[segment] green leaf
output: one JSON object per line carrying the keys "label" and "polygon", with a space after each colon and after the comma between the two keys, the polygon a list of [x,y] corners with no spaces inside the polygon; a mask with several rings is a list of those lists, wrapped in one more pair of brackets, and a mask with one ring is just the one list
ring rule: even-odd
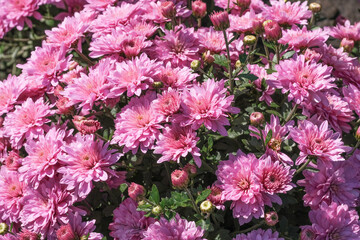
{"label": "green leaf", "polygon": [[157,204],[161,203],[160,202],[160,197],[159,192],[155,184],[153,184],[152,189],[150,193],[150,198],[148,198]]}
{"label": "green leaf", "polygon": [[197,204],[202,201],[206,199],[210,194],[211,193],[211,189],[205,189],[205,190],[201,192],[201,193],[196,199],[196,204]]}
{"label": "green leaf", "polygon": [[128,187],[129,186],[125,183],[124,183],[120,185],[119,189],[123,194],[125,191]]}
{"label": "green leaf", "polygon": [[272,69],[266,69],[267,74],[271,74],[278,71],[275,71],[277,70]]}
{"label": "green leaf", "polygon": [[239,78],[247,79],[253,81],[259,78],[255,75],[253,74],[241,74],[240,73]]}
{"label": "green leaf", "polygon": [[288,51],[290,52],[286,52],[282,57],[284,59],[288,59],[292,57],[295,53],[295,51]]}
{"label": "green leaf", "polygon": [[271,139],[272,137],[272,130],[270,129],[266,137],[265,141],[265,145],[267,145]]}
{"label": "green leaf", "polygon": [[239,59],[241,63],[245,63],[245,62],[247,58],[247,54],[241,54],[239,57]]}
{"label": "green leaf", "polygon": [[220,229],[215,236],[214,240],[230,240],[232,239],[230,235],[230,231],[225,229]]}
{"label": "green leaf", "polygon": [[214,138],[210,137],[208,139],[208,150],[211,151],[213,146],[213,139]]}
{"label": "green leaf", "polygon": [[229,62],[225,55],[221,55],[215,54],[214,57],[215,61],[213,62],[221,66],[226,67],[227,67]]}
{"label": "green leaf", "polygon": [[275,108],[279,108],[280,106],[274,102],[273,101],[270,105],[270,107]]}
{"label": "green leaf", "polygon": [[279,117],[282,117],[280,113],[274,110],[266,110],[267,113],[275,115]]}

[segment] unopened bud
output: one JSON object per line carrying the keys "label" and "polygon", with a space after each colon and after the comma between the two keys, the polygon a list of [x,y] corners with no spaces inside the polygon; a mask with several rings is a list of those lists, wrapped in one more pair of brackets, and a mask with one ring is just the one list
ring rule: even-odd
{"label": "unopened bud", "polygon": [[222,191],[218,186],[214,185],[211,187],[211,191],[210,195],[206,198],[209,200],[215,205],[218,206],[218,205],[222,205],[224,202],[224,200],[222,200]]}
{"label": "unopened bud", "polygon": [[207,200],[204,201],[200,204],[200,208],[201,212],[206,213],[211,213],[213,211],[214,207],[211,201]]}
{"label": "unopened bud", "polygon": [[80,240],[88,240],[88,236],[86,235],[84,235],[80,237]]}
{"label": "unopened bud", "polygon": [[359,141],[360,141],[360,126],[359,126],[355,134],[355,138]]}
{"label": "unopened bud", "polygon": [[309,5],[309,10],[313,12],[313,13],[317,13],[321,11],[322,7],[321,4],[314,2]]}
{"label": "unopened bud", "polygon": [[279,40],[282,36],[282,30],[279,24],[275,21],[271,20],[268,20],[264,22],[263,25],[266,36],[267,39],[271,41],[275,41]]}
{"label": "unopened bud", "polygon": [[256,37],[253,35],[246,35],[243,40],[244,44],[247,45],[251,45],[255,44],[256,40]]}
{"label": "unopened bud", "polygon": [[151,212],[156,216],[158,216],[162,214],[163,210],[161,206],[157,205],[158,206],[153,207]]}
{"label": "unopened bud", "polygon": [[18,239],[21,240],[39,240],[41,236],[39,234],[35,233],[23,228],[21,232],[19,233],[18,234]]}
{"label": "unopened bud", "polygon": [[136,201],[140,201],[145,195],[146,193],[145,188],[141,185],[137,184],[133,182],[132,182],[128,189],[128,191],[129,197]]}
{"label": "unopened bud", "polygon": [[0,235],[6,235],[4,234],[8,233],[8,229],[9,229],[7,224],[5,223],[0,223]]}
{"label": "unopened bud", "polygon": [[226,30],[226,29],[230,27],[230,23],[228,13],[227,11],[223,11],[221,12],[214,12],[211,16],[210,14],[210,19],[212,23],[214,26],[215,30],[220,31]]}
{"label": "unopened bud", "polygon": [[237,60],[235,64],[236,69],[237,68],[241,68],[242,64],[240,60]]}
{"label": "unopened bud", "polygon": [[202,56],[203,61],[208,64],[212,64],[215,60],[213,56],[212,54],[211,56],[211,52],[209,50],[205,52],[204,52]]}
{"label": "unopened bud", "polygon": [[340,44],[341,47],[343,47],[344,51],[349,52],[351,52],[354,47],[354,40],[349,39],[345,38],[343,38]]}
{"label": "unopened bud", "polygon": [[75,126],[75,127],[80,133],[85,134],[92,134],[94,133],[101,128],[100,124],[101,123],[96,120],[87,119],[83,116],[81,116],[77,115],[73,117],[73,120],[72,120]]}
{"label": "unopened bud", "polygon": [[171,177],[172,185],[175,187],[173,188],[183,189],[187,187],[189,182],[189,177],[187,172],[183,170],[176,170],[172,172]]}
{"label": "unopened bud", "polygon": [[197,169],[195,165],[193,164],[187,163],[189,164],[187,164],[183,167],[183,171],[184,169],[188,174],[191,177],[195,176],[197,172]]}
{"label": "unopened bud", "polygon": [[195,0],[197,1],[192,2],[192,12],[193,16],[197,18],[201,18],[205,17],[206,13],[207,13],[206,10],[206,3],[205,3],[200,0]]}
{"label": "unopened bud", "polygon": [[5,159],[5,164],[8,169],[13,171],[17,171],[21,166],[21,159],[17,151],[12,150],[14,151],[9,152],[8,156]]}
{"label": "unopened bud", "polygon": [[258,112],[254,112],[252,113],[251,113],[250,117],[250,121],[251,125],[256,126],[258,126],[262,124],[263,122],[264,124],[264,115],[262,113]]}
{"label": "unopened bud", "polygon": [[278,215],[275,211],[272,211],[265,214],[265,221],[268,226],[274,226],[279,222]]}
{"label": "unopened bud", "polygon": [[199,69],[201,65],[200,61],[198,60],[193,60],[191,63],[191,69],[195,71]]}
{"label": "unopened bud", "polygon": [[152,86],[154,87],[152,88],[158,89],[162,88],[164,86],[163,82],[159,81],[154,81],[156,82],[153,82]]}
{"label": "unopened bud", "polygon": [[250,6],[251,2],[251,0],[238,0],[236,1],[236,5],[237,5],[242,9],[246,9]]}
{"label": "unopened bud", "polygon": [[171,1],[165,1],[167,2],[162,2],[161,5],[161,12],[164,17],[170,19],[174,18],[176,15],[176,9],[174,3]]}
{"label": "unopened bud", "polygon": [[66,224],[68,225],[63,225],[56,231],[56,235],[58,240],[72,240],[76,239],[76,237],[73,230],[70,225],[71,224]]}

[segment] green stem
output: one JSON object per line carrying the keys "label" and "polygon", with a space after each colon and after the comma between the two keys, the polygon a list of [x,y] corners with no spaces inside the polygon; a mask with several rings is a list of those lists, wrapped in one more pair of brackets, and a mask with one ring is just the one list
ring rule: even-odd
{"label": "green stem", "polygon": [[223,31],[224,38],[225,40],[227,53],[228,63],[229,82],[230,88],[230,92],[233,93],[234,89],[234,80],[232,78],[232,72],[231,63],[230,54],[229,45],[226,32],[224,29]]}
{"label": "green stem", "polygon": [[197,205],[196,204],[191,192],[190,191],[186,186],[185,190],[190,199],[194,209],[195,210],[197,214],[201,214],[201,213]]}
{"label": "green stem", "polygon": [[264,48],[266,57],[269,63],[269,68],[272,69],[272,62],[270,60],[269,50],[267,46],[266,47],[264,37],[262,37],[262,41]]}
{"label": "green stem", "polygon": [[246,233],[256,229],[262,226],[265,222],[266,221],[262,221],[257,224],[253,225],[253,226],[241,231],[235,232],[236,236],[238,234]]}
{"label": "green stem", "polygon": [[295,172],[294,176],[295,176],[303,171],[308,165],[312,160],[312,157],[308,156],[308,160],[304,163],[306,164],[304,164]]}
{"label": "green stem", "polygon": [[90,66],[94,66],[96,64],[93,62],[81,52],[76,48],[74,48],[75,52],[79,55],[79,57],[83,60]]}
{"label": "green stem", "polygon": [[293,118],[294,114],[295,114],[298,107],[298,103],[297,105],[296,103],[286,118],[284,124],[282,125],[284,125]]}
{"label": "green stem", "polygon": [[257,129],[260,131],[261,141],[264,149],[264,153],[266,151],[266,147],[263,134],[262,129],[258,129],[260,128]]}
{"label": "green stem", "polygon": [[197,18],[197,23],[199,29],[201,26],[201,18]]}
{"label": "green stem", "polygon": [[277,64],[279,64],[280,58],[280,48],[279,44],[276,44],[275,49],[276,47],[276,54],[277,60]]}

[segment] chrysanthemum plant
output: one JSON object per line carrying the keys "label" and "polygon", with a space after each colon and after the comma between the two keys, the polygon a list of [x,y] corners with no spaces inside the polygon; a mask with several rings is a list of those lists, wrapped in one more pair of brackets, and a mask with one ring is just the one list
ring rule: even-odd
{"label": "chrysanthemum plant", "polygon": [[304,1],[263,0],[172,0],[0,0],[0,115],[0,239],[53,239],[182,240],[335,239],[360,239],[360,226],[358,212],[360,192],[360,134],[358,117],[360,113],[360,24],[339,18],[336,26],[316,27],[321,15],[321,4]]}

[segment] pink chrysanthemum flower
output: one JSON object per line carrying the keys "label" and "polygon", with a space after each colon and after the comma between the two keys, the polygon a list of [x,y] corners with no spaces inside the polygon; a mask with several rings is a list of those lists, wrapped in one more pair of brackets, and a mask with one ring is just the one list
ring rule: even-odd
{"label": "pink chrysanthemum flower", "polygon": [[117,143],[121,146],[124,146],[123,152],[132,151],[133,155],[138,151],[138,147],[144,154],[149,149],[153,149],[154,141],[159,138],[160,130],[162,127],[159,123],[163,120],[163,116],[153,111],[152,102],[156,97],[154,92],[149,92],[149,93],[139,98],[132,98],[129,102],[116,117],[115,124],[116,129],[113,136],[112,145]]}
{"label": "pink chrysanthemum flower", "polygon": [[273,77],[267,81],[270,86],[280,89],[282,89],[282,93],[289,93],[288,97],[289,101],[293,100],[296,104],[300,104],[305,99],[310,97],[314,98],[318,101],[320,101],[320,97],[318,96],[318,92],[328,89],[336,87],[336,85],[332,83],[336,80],[331,77],[332,68],[327,66],[305,61],[304,55],[300,55],[293,59],[285,60],[280,62],[280,64],[276,65],[276,69],[278,73]]}
{"label": "pink chrysanthemum flower", "polygon": [[320,47],[324,45],[327,40],[329,36],[327,31],[325,31],[320,28],[316,29],[317,30],[308,31],[306,27],[304,25],[302,29],[301,29],[296,26],[295,26],[288,30],[283,31],[283,35],[281,39],[277,40],[279,41],[277,42],[285,45],[288,44],[290,49],[294,49],[298,51],[308,48],[313,47]]}
{"label": "pink chrysanthemum flower", "polygon": [[[141,7],[144,12],[142,15],[143,19],[152,22],[164,25],[164,23],[171,21],[170,19],[165,17],[162,13],[162,3],[165,1],[142,1],[141,3]],[[175,3],[176,17],[179,18],[186,18],[190,16],[191,15],[191,11],[187,8],[183,1],[179,1],[175,0],[176,1],[172,1]]]}
{"label": "pink chrysanthemum flower", "polygon": [[[212,53],[221,53],[221,52],[226,50],[226,47],[224,37],[222,32],[220,31],[215,31],[213,27],[208,27],[210,28],[200,28],[196,33],[197,37],[199,40],[200,45],[205,49],[205,51],[209,50]],[[229,34],[228,32],[228,38],[232,40],[232,35],[231,33]]]}
{"label": "pink chrysanthemum flower", "polygon": [[296,161],[296,164],[299,165],[305,162],[307,157],[316,157],[324,163],[326,164],[332,161],[342,161],[346,160],[340,155],[343,153],[351,150],[351,148],[344,145],[341,138],[341,134],[337,132],[335,133],[331,130],[329,130],[327,121],[322,122],[319,127],[311,122],[306,120],[299,123],[298,128],[292,128],[290,131],[290,135],[293,140],[294,141],[299,144],[300,154]]}
{"label": "pink chrysanthemum flower", "polygon": [[56,80],[57,75],[62,72],[68,70],[70,62],[72,55],[66,56],[66,49],[65,45],[58,47],[51,44],[47,44],[44,42],[42,47],[36,47],[35,49],[31,54],[31,56],[26,63],[22,65],[18,64],[17,67],[23,69],[23,73],[25,73],[29,76],[35,76],[36,78],[40,78],[45,86],[48,86],[51,82]]}
{"label": "pink chrysanthemum flower", "polygon": [[339,205],[334,202],[328,205],[324,202],[320,204],[319,209],[315,210],[311,210],[309,213],[309,217],[312,224],[311,226],[304,226],[301,228],[310,227],[315,236],[313,239],[337,239],[356,240],[360,238],[360,231],[359,216],[355,210],[350,210],[347,205]]}
{"label": "pink chrysanthemum flower", "polygon": [[154,223],[156,220],[150,217],[145,217],[145,212],[137,211],[137,203],[130,198],[126,198],[119,206],[119,207],[114,210],[114,214],[113,221],[109,226],[109,230],[111,230],[110,235],[115,240],[140,240],[144,238],[143,234],[150,224]]}
{"label": "pink chrysanthemum flower", "polygon": [[106,58],[101,60],[100,60],[99,64],[90,69],[88,75],[84,73],[80,72],[80,77],[73,80],[73,83],[71,83],[66,87],[62,93],[63,96],[67,97],[70,101],[69,105],[79,104],[79,107],[81,107],[86,111],[92,108],[96,101],[105,101],[112,87],[107,78],[109,76],[110,72],[114,70],[115,64],[115,60],[111,58]]}
{"label": "pink chrysanthemum flower", "polygon": [[112,5],[117,1],[115,0],[86,0],[87,2],[87,4],[83,7],[86,9],[90,9],[94,11],[102,11],[106,10],[106,8]]}
{"label": "pink chrysanthemum flower", "polygon": [[0,116],[5,113],[7,113],[11,111],[16,103],[18,103],[18,100],[21,94],[25,91],[26,85],[26,84],[21,78],[11,75],[9,75],[7,79],[3,81],[0,81]]}
{"label": "pink chrysanthemum flower", "polygon": [[266,230],[260,229],[256,229],[258,230],[254,230],[246,234],[240,234],[236,236],[237,237],[232,239],[235,240],[284,240],[284,238],[280,238],[278,232],[274,232],[274,234],[271,229]]}
{"label": "pink chrysanthemum flower", "polygon": [[14,0],[3,0],[5,1],[0,1],[0,5],[2,6],[2,12],[8,22],[10,28],[17,27],[18,30],[22,30],[24,26],[24,22],[25,23],[31,28],[32,24],[31,19],[27,18],[32,16],[38,20],[40,20],[42,17],[40,13],[36,11],[40,5],[40,1],[38,0],[24,0],[20,1]]}
{"label": "pink chrysanthemum flower", "polygon": [[293,3],[285,0],[270,0],[271,6],[265,7],[263,14],[267,19],[271,19],[277,22],[281,25],[293,25],[297,24],[306,25],[308,19],[312,16],[312,12],[308,10],[307,1],[302,2],[298,1]]}
{"label": "pink chrysanthemum flower", "polygon": [[32,140],[28,140],[25,145],[25,149],[29,155],[22,160],[22,165],[18,170],[21,175],[20,180],[35,188],[38,188],[40,182],[45,179],[53,178],[56,173],[57,168],[59,167],[58,160],[58,156],[61,152],[61,148],[64,143],[63,141],[67,134],[64,130],[59,128],[53,127],[44,135],[40,135],[37,141]]}
{"label": "pink chrysanthemum flower", "polygon": [[177,213],[175,217],[169,221],[162,216],[159,221],[154,223],[149,226],[147,230],[143,233],[144,237],[143,240],[162,240],[166,239],[189,240],[206,240],[202,238],[204,231],[201,227],[197,227],[194,221],[189,222],[185,219],[182,219]]}
{"label": "pink chrysanthemum flower", "polygon": [[162,135],[160,135],[156,145],[154,149],[154,153],[161,154],[163,155],[156,163],[161,163],[165,161],[173,161],[180,162],[180,157],[186,157],[190,152],[195,162],[198,167],[201,167],[200,150],[196,145],[200,138],[196,136],[196,132],[189,127],[181,127],[177,124],[173,124],[173,125],[165,127]]}
{"label": "pink chrysanthemum flower", "polygon": [[320,172],[303,171],[304,179],[298,181],[297,184],[304,187],[306,193],[303,198],[305,206],[309,206],[313,209],[317,209],[322,202],[329,204],[333,202],[340,204],[345,204],[351,207],[356,207],[356,202],[360,194],[360,183],[356,177],[356,173],[353,169],[352,165],[346,163],[333,162],[328,168],[320,162],[317,166]]}
{"label": "pink chrysanthemum flower", "polygon": [[230,153],[229,160],[220,162],[216,174],[218,179],[217,186],[222,189],[222,200],[232,201],[231,206],[234,218],[238,218],[241,225],[245,223],[250,222],[253,217],[257,218],[264,217],[264,204],[271,206],[271,202],[267,199],[263,198],[261,183],[259,177],[256,173],[259,165],[259,161],[254,154],[245,155],[240,149],[236,156],[231,154]]}
{"label": "pink chrysanthemum flower", "polygon": [[152,50],[154,57],[166,63],[170,61],[173,67],[180,67],[189,66],[193,60],[198,60],[201,58],[199,52],[200,54],[199,41],[195,36],[193,28],[186,28],[179,26],[174,30],[165,30],[165,36],[159,38],[158,36],[155,40],[155,45]]}
{"label": "pink chrysanthemum flower", "polygon": [[228,31],[233,32],[240,33],[238,34],[245,33],[252,33],[254,28],[254,20],[256,20],[256,16],[254,11],[251,11],[247,12],[241,16],[233,15],[234,14],[229,15],[230,25],[230,29],[229,27]]}
{"label": "pink chrysanthemum flower", "polygon": [[62,147],[65,154],[59,156],[60,163],[64,165],[57,170],[59,173],[64,174],[60,182],[67,185],[67,190],[74,190],[79,197],[82,198],[87,196],[93,188],[93,183],[91,182],[107,181],[111,175],[115,175],[114,170],[110,169],[110,167],[119,160],[119,154],[114,154],[115,150],[108,150],[109,143],[103,144],[103,141],[95,141],[93,135],[85,135],[77,134],[75,140],[69,144]]}
{"label": "pink chrysanthemum flower", "polygon": [[151,22],[147,22],[143,20],[139,17],[138,18],[134,17],[136,18],[131,19],[126,26],[123,27],[123,31],[127,33],[130,32],[131,32],[134,34],[146,37],[147,39],[154,35],[158,28],[158,26],[156,26]]}
{"label": "pink chrysanthemum flower", "polygon": [[20,221],[19,220],[20,213],[22,209],[23,203],[23,198],[28,188],[24,182],[19,181],[19,176],[18,172],[8,170],[6,167],[2,166],[0,170],[0,212],[2,212],[0,219],[7,222],[12,222],[16,223]]}
{"label": "pink chrysanthemum flower", "polygon": [[[66,17],[63,22],[62,22],[56,27],[50,30],[45,30],[45,33],[47,36],[46,42],[52,45],[60,47],[63,43],[68,50],[72,47],[76,47],[81,50],[81,38],[86,30],[88,26],[78,19],[79,18],[73,17]],[[78,46],[71,46],[76,43],[76,41]]]}
{"label": "pink chrysanthemum flower", "polygon": [[162,82],[164,85],[165,90],[169,87],[170,87],[174,89],[183,89],[191,85],[191,83],[195,80],[198,75],[199,74],[193,73],[192,74],[192,70],[188,67],[173,67],[171,63],[169,62],[164,66],[160,67],[158,72],[156,76],[155,75],[155,80],[158,81]]}
{"label": "pink chrysanthemum flower", "polygon": [[330,35],[333,37],[341,40],[345,38],[348,39],[355,41],[355,42],[360,40],[360,21],[353,25],[352,26],[349,20],[346,20],[344,24],[337,24],[336,27],[331,28],[330,31]]}
{"label": "pink chrysanthemum flower", "polygon": [[57,179],[54,178],[39,185],[38,189],[33,191],[29,190],[25,196],[23,203],[24,205],[20,215],[20,219],[23,227],[33,232],[42,234],[43,238],[53,239],[56,235],[56,230],[60,225],[67,224],[69,220],[68,217],[72,211],[80,210],[71,205],[77,200],[72,193],[65,190],[64,186],[59,184]]}
{"label": "pink chrysanthemum flower", "polygon": [[154,82],[155,75],[159,73],[160,63],[156,63],[154,60],[150,60],[144,52],[140,57],[137,57],[131,60],[124,61],[116,64],[116,67],[114,71],[112,71],[109,77],[109,81],[113,86],[109,95],[110,98],[120,97],[127,90],[127,96],[130,97],[134,95],[139,96],[141,95],[142,91],[148,89],[150,85]]}
{"label": "pink chrysanthemum flower", "polygon": [[262,96],[259,99],[259,101],[265,101],[269,106],[273,101],[271,97],[275,92],[275,88],[271,87],[267,85],[265,88],[265,90],[261,89],[263,88],[263,80],[267,81],[266,80],[268,79],[268,75],[265,68],[255,64],[252,65],[248,64],[247,67],[249,70],[251,74],[253,74],[259,78],[255,80],[254,79],[253,83],[255,86],[257,91],[258,91],[262,92]]}
{"label": "pink chrysanthemum flower", "polygon": [[153,101],[153,108],[157,113],[161,114],[165,117],[167,122],[169,122],[171,117],[176,113],[178,112],[180,108],[181,100],[180,92],[171,88],[170,88],[166,91],[164,91],[156,97],[158,98]]}
{"label": "pink chrysanthemum flower", "polygon": [[234,96],[230,96],[226,97],[227,88],[224,88],[224,80],[217,82],[211,78],[202,84],[203,85],[194,84],[194,86],[183,93],[183,101],[181,105],[183,113],[178,115],[177,120],[181,126],[186,126],[191,125],[193,129],[198,129],[203,124],[209,129],[215,132],[218,131],[222,136],[227,136],[227,132],[224,126],[229,125],[230,124],[227,118],[227,113],[231,113],[235,114],[239,112],[239,109],[231,106]]}
{"label": "pink chrysanthemum flower", "polygon": [[353,128],[348,124],[355,119],[353,112],[350,108],[348,103],[345,101],[343,99],[336,91],[330,91],[328,92],[319,94],[321,101],[319,102],[312,100],[307,101],[302,104],[303,110],[303,114],[309,117],[311,117],[312,121],[321,124],[322,121],[327,120],[330,124],[333,129],[340,133],[343,131],[347,133]]}
{"label": "pink chrysanthemum flower", "polygon": [[[263,138],[262,141],[265,141],[268,134],[271,129],[272,133],[272,136],[266,147],[265,156],[271,156],[275,160],[279,160],[289,165],[293,165],[292,159],[285,154],[281,152],[281,146],[282,142],[288,138],[289,129],[293,126],[294,122],[292,121],[287,122],[283,127],[280,123],[279,117],[272,115],[271,114],[270,123],[266,123],[264,130],[261,130]],[[259,129],[253,126],[249,126],[249,130],[250,130],[258,134],[251,133],[250,135],[259,139],[261,135]]]}
{"label": "pink chrysanthemum flower", "polygon": [[44,124],[51,121],[45,117],[51,116],[54,112],[50,108],[50,106],[44,103],[43,99],[38,99],[35,103],[30,97],[20,106],[15,106],[16,110],[14,112],[8,113],[4,121],[4,127],[6,136],[8,136],[13,147],[16,148],[20,148],[23,143],[26,139],[37,139],[39,136],[44,134],[44,130],[47,126]]}
{"label": "pink chrysanthemum flower", "polygon": [[354,110],[359,117],[360,115],[360,92],[359,88],[351,84],[346,88],[343,88],[344,100],[348,102],[349,104],[350,109]]}
{"label": "pink chrysanthemum flower", "polygon": [[138,55],[142,50],[152,45],[152,41],[146,41],[145,37],[141,35],[135,34],[132,32],[124,32],[121,28],[117,28],[112,30],[111,34],[104,35],[97,38],[90,43],[90,48],[88,49],[92,52],[88,55],[93,58],[97,58],[104,55],[115,54],[124,54],[128,58],[134,57]]}

